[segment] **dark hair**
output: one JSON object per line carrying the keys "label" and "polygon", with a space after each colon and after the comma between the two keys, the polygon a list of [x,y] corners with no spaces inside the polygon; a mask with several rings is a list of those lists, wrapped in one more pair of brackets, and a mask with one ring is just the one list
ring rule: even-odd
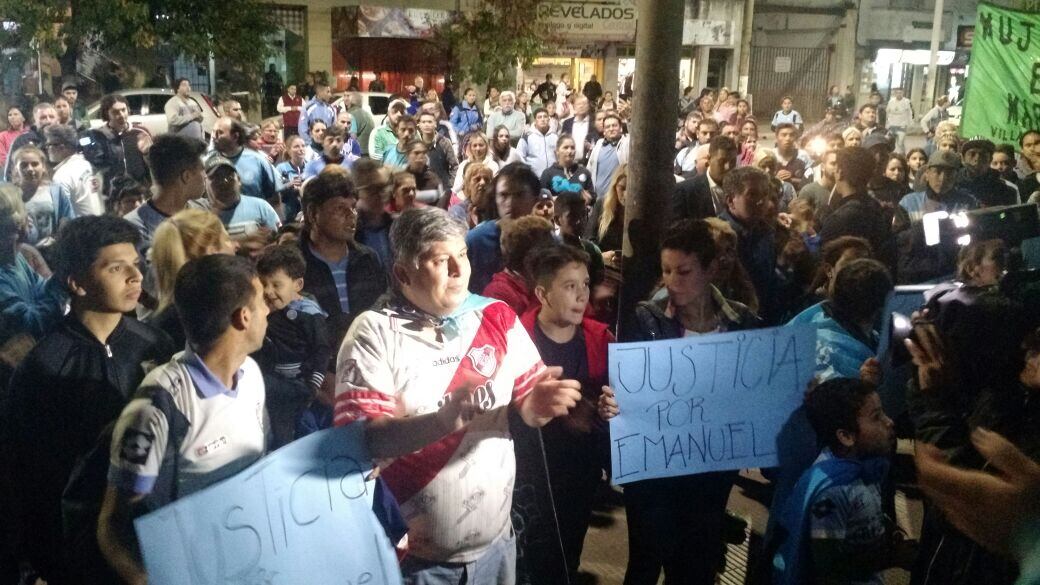
{"label": "dark hair", "polygon": [[866,257],[852,261],[842,267],[834,277],[832,300],[835,311],[844,317],[856,322],[874,318],[879,310],[883,308],[888,295],[893,288],[892,279],[887,268],[878,261]]}
{"label": "dark hair", "polygon": [[870,257],[873,253],[871,245],[868,240],[855,236],[841,236],[824,244],[821,251],[821,258],[823,262],[833,267],[837,263],[847,250],[852,249],[858,249],[866,254],[866,257]]}
{"label": "dark hair", "polygon": [[539,107],[533,111],[532,116],[535,117],[540,113],[544,113],[548,116],[548,110],[544,107]]}
{"label": "dark hair", "polygon": [[1002,271],[1007,265],[1008,253],[1006,244],[1000,239],[974,241],[960,250],[957,260],[957,278],[963,282],[971,280],[971,271],[979,266],[987,258],[992,258]]}
{"label": "dark hair", "polygon": [[719,135],[710,140],[708,149],[709,157],[713,157],[719,153],[724,154],[730,158],[736,158],[738,154],[739,150],[735,141],[728,137]]}
{"label": "dark hair", "polygon": [[177,91],[182,82],[191,81],[184,77],[178,77],[172,82],[171,87],[174,91]]}
{"label": "dark hair", "polygon": [[171,185],[181,173],[201,164],[200,159],[205,150],[206,145],[200,141],[173,134],[164,134],[155,139],[147,155],[147,160],[154,182],[161,186]]}
{"label": "dark hair", "polygon": [[1002,153],[1006,155],[1014,162],[1016,155],[1013,145],[1009,144],[1000,144],[995,147],[994,153]]}
{"label": "dark hair", "polygon": [[416,124],[416,119],[408,114],[404,114],[397,121],[396,127],[402,124],[408,123],[412,124]]}
{"label": "dark hair", "polygon": [[50,142],[57,143],[75,152],[79,150],[78,136],[76,130],[71,126],[63,124],[53,124],[43,129],[46,142]]}
{"label": "dark hair", "polygon": [[338,124],[334,124],[331,126],[327,126],[325,132],[323,136],[323,140],[330,137],[335,138],[340,137],[344,137],[347,133],[344,127]]}
{"label": "dark hair", "polygon": [[524,270],[524,262],[534,249],[551,244],[555,241],[554,236],[554,226],[545,218],[533,215],[528,215],[517,219],[503,222],[501,228],[501,246],[503,250],[503,265],[507,268],[518,272]]}
{"label": "dark hair", "polygon": [[101,119],[105,122],[109,122],[109,111],[115,104],[120,103],[127,104],[127,107],[129,107],[127,99],[123,95],[117,94],[108,94],[103,96],[100,102],[100,111]]}
{"label": "dark hair", "polygon": [[782,130],[788,129],[792,130],[795,134],[797,136],[799,132],[797,127],[795,124],[788,122],[783,122],[778,124],[777,124],[774,132],[777,134]]}
{"label": "dark hair", "polygon": [[140,234],[136,227],[126,220],[115,216],[101,215],[75,218],[63,225],[57,236],[52,261],[52,266],[55,278],[60,282],[64,282],[67,278],[83,275],[89,270],[103,248],[113,245],[127,243],[136,246],[140,240]]}
{"label": "dark hair", "polygon": [[1024,132],[1020,137],[1019,143],[1020,147],[1024,145],[1024,141],[1027,136],[1034,134],[1040,135],[1040,130],[1036,129],[1031,129]]}
{"label": "dark hair", "polygon": [[565,212],[572,213],[576,211],[580,211],[584,213],[588,206],[583,196],[579,193],[569,193],[565,192],[556,197],[554,203],[554,216],[558,218]]}
{"label": "dark hair", "polygon": [[816,435],[818,443],[834,448],[841,446],[836,436],[839,430],[855,433],[859,432],[858,421],[858,414],[870,395],[876,392],[874,387],[856,378],[839,378],[828,380],[814,387],[806,394],[804,404],[807,417]]}
{"label": "dark hair", "polygon": [[771,189],[770,178],[763,170],[753,166],[746,166],[734,169],[727,173],[723,180],[722,185],[723,190],[727,197],[734,197],[742,193],[743,191],[757,187],[767,191]]}
{"label": "dark hair", "polygon": [[303,202],[302,200],[305,217],[309,218],[311,212],[315,210],[331,199],[338,197],[354,198],[358,197],[354,182],[346,172],[327,172],[323,171],[308,181],[304,188]]}
{"label": "dark hair", "polygon": [[710,127],[713,126],[717,131],[719,128],[719,123],[715,119],[711,118],[704,118],[697,122],[697,130],[699,131],[701,126],[706,125]]}
{"label": "dark hair", "polygon": [[554,243],[539,248],[529,255],[525,263],[526,272],[534,285],[549,287],[557,272],[564,267],[572,263],[578,263],[588,267],[591,257],[583,250],[574,246],[561,243]]}
{"label": "dark hair", "polygon": [[257,277],[256,270],[250,261],[242,257],[223,254],[213,254],[190,260],[180,270],[175,281],[174,302],[188,341],[198,353],[208,350],[228,330],[233,312],[252,303],[256,293],[252,281]]}
{"label": "dark hair", "polygon": [[535,199],[539,194],[541,190],[541,184],[538,177],[529,166],[520,162],[515,162],[502,167],[491,183],[493,185],[497,185],[499,181],[506,179],[522,187],[528,196]]}
{"label": "dark hair", "polygon": [[269,276],[280,270],[293,279],[303,279],[306,271],[306,262],[298,246],[290,244],[286,245],[276,245],[267,247],[261,254],[256,263],[257,273],[261,276]]}
{"label": "dark hair", "polygon": [[842,176],[842,180],[852,185],[863,186],[867,185],[873,174],[877,165],[875,158],[871,152],[861,147],[846,147],[838,150],[836,161],[837,167]]}
{"label": "dark hair", "polygon": [[673,223],[665,231],[662,237],[660,246],[662,250],[674,250],[689,254],[695,254],[703,268],[707,268],[717,256],[717,247],[710,226],[706,221],[698,219],[685,219]]}
{"label": "dark hair", "polygon": [[621,126],[622,122],[621,117],[616,113],[610,111],[605,114],[603,120],[604,124],[609,119],[616,119]]}
{"label": "dark hair", "polygon": [[147,185],[138,182],[128,175],[123,174],[112,179],[112,188],[113,194],[110,201],[117,202],[128,196],[136,196],[146,200],[149,194],[149,189]]}
{"label": "dark hair", "polygon": [[858,112],[862,113],[863,111],[867,109],[871,109],[877,111],[877,107],[875,104],[867,103],[862,105],[861,105],[858,111]]}
{"label": "dark hair", "polygon": [[12,110],[16,110],[25,117],[23,109],[20,106],[16,105],[12,105],[7,108],[7,115],[8,113],[9,115]]}

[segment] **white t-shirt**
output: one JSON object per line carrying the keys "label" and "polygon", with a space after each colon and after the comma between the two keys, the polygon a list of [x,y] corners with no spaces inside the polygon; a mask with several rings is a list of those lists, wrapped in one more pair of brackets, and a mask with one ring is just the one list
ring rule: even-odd
{"label": "white t-shirt", "polygon": [[508,428],[507,410],[510,403],[526,397],[545,368],[533,343],[511,308],[501,302],[471,294],[443,329],[443,343],[420,334],[424,321],[402,304],[364,312],[354,322],[343,343],[337,359],[335,425],[345,425],[362,418],[415,416],[439,411],[453,391],[462,387],[475,388],[476,398],[483,409],[463,430],[453,433],[415,453],[383,465],[381,475],[394,494],[409,525],[409,554],[435,562],[470,562],[479,557],[494,540],[508,532],[515,470],[514,450]]}
{"label": "white t-shirt", "polygon": [[[179,424],[170,417],[185,417],[188,427],[177,453],[176,475],[177,497],[183,497],[243,470],[262,456],[265,449],[265,387],[259,366],[248,356],[235,378],[234,389],[226,388],[194,353],[186,351],[177,354],[170,362],[153,370],[143,381],[137,396],[123,410],[114,429],[110,458],[109,484],[136,494],[149,494],[155,488],[170,440],[171,425]],[[167,393],[175,408],[165,414],[157,405],[157,393]]]}
{"label": "white t-shirt", "polygon": [[62,186],[69,198],[75,213],[76,217],[100,215],[104,213],[104,206],[98,189],[99,183],[95,178],[93,167],[81,153],[76,153],[66,159],[55,168],[52,179],[53,182]]}

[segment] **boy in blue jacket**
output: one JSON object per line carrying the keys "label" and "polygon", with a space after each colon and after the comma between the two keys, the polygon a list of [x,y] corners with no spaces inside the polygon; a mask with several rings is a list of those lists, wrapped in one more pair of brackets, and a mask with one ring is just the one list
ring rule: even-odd
{"label": "boy in blue jacket", "polygon": [[881,485],[888,472],[888,458],[895,446],[894,424],[883,411],[879,395],[872,385],[855,378],[833,378],[811,389],[805,400],[807,415],[820,443],[824,446],[814,465],[804,473],[779,513],[779,550],[773,559],[774,585],[836,584],[857,585],[882,585],[881,571],[892,566],[907,566],[913,559],[913,552],[884,512]]}

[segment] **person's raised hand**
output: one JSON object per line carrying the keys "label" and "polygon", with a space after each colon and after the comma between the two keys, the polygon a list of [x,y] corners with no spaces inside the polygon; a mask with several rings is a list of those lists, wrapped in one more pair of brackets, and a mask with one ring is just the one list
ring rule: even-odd
{"label": "person's raised hand", "polygon": [[879,386],[882,378],[882,371],[880,362],[876,357],[872,357],[865,360],[861,365],[859,371],[861,381],[875,386]]}
{"label": "person's raised hand", "polygon": [[972,434],[972,441],[978,452],[986,458],[993,472],[968,470],[955,467],[947,462],[941,451],[932,445],[917,443],[916,461],[920,486],[939,508],[943,510],[948,520],[961,531],[980,544],[993,551],[1006,554],[1015,552],[1015,540],[1024,526],[1040,522],[1040,466],[1002,436],[979,427]]}
{"label": "person's raised hand", "polygon": [[561,380],[562,368],[554,366],[546,369],[539,377],[534,387],[521,404],[521,414],[528,425],[537,427],[544,426],[553,418],[565,415],[582,399],[580,382],[573,380]]}
{"label": "person's raised hand", "polygon": [[443,430],[448,434],[460,430],[477,415],[483,411],[475,399],[473,389],[467,386],[455,390],[448,401],[437,413]]}
{"label": "person's raised hand", "polygon": [[922,314],[915,313],[912,318],[915,340],[907,338],[904,342],[917,369],[919,387],[922,392],[929,392],[941,386],[944,375],[949,373],[944,371],[948,364],[945,358],[945,349],[940,335],[933,322],[927,320],[927,311]]}
{"label": "person's raised hand", "polygon": [[603,385],[602,392],[599,397],[597,407],[597,412],[602,420],[607,421],[618,415],[620,412],[614,391],[610,386]]}
{"label": "person's raised hand", "polygon": [[778,179],[782,181],[789,181],[792,176],[791,172],[785,169],[782,169],[777,172],[775,176]]}

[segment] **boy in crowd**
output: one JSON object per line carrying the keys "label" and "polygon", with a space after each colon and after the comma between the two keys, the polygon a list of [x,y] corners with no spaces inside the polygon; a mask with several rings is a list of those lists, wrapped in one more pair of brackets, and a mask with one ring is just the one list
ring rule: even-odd
{"label": "boy in crowd", "polygon": [[264,454],[267,422],[264,415],[265,389],[259,368],[249,355],[262,347],[269,312],[254,266],[245,258],[217,253],[187,262],[178,273],[174,296],[190,348],[150,373],[120,416],[113,433],[108,482],[98,522],[97,541],[107,561],[126,583],[143,583],[147,581],[134,534],[133,518],[196,492],[245,469]]}
{"label": "boy in crowd", "polygon": [[145,368],[167,361],[175,350],[172,340],[156,328],[123,315],[134,310],[141,293],[140,261],[136,248],[140,239],[137,228],[125,220],[110,216],[89,216],[72,220],[61,230],[54,256],[54,280],[64,284],[70,295],[71,313],[50,333],[41,339],[15,372],[12,380],[9,416],[14,443],[15,462],[21,494],[18,508],[22,513],[21,524],[25,529],[22,542],[27,558],[43,579],[52,584],[105,582],[98,567],[83,563],[99,560],[92,529],[81,543],[82,534],[71,534],[75,542],[63,537],[62,495],[77,463],[88,455],[104,428],[116,419],[145,375]]}
{"label": "boy in crowd", "polygon": [[618,413],[617,404],[607,382],[607,345],[615,340],[606,325],[585,316],[590,295],[589,256],[580,249],[567,245],[553,244],[530,254],[527,265],[539,303],[520,317],[546,365],[563,367],[563,377],[581,382],[582,401],[568,415],[552,421],[542,429],[547,466],[567,568],[572,580],[577,576],[584,539],[589,525],[594,496],[604,468],[609,466],[608,429],[604,422]]}
{"label": "boy in crowd", "polygon": [[880,398],[873,385],[855,378],[833,378],[811,389],[804,400],[807,415],[819,441],[824,447],[814,465],[802,475],[792,495],[779,513],[783,541],[774,562],[774,583],[780,585],[814,583],[825,584],[883,584],[881,571],[892,566],[907,566],[914,556],[908,541],[902,541],[884,510],[881,486],[888,472],[888,459],[895,447],[894,423],[884,413]]}
{"label": "boy in crowd", "polygon": [[303,170],[303,179],[305,180],[317,175],[328,165],[339,165],[348,170],[352,168],[354,163],[359,157],[352,154],[345,154],[343,149],[346,132],[343,126],[333,125],[325,130],[322,140],[322,155],[308,162]]}
{"label": "boy in crowd", "polygon": [[554,204],[555,223],[558,227],[561,240],[566,244],[583,251],[589,256],[588,268],[591,286],[595,286],[602,280],[605,268],[601,252],[596,244],[582,237],[585,232],[588,221],[590,208],[585,197],[586,193],[565,193],[556,197]]}
{"label": "boy in crowd", "polygon": [[325,326],[325,314],[316,302],[301,295],[306,269],[305,261],[297,246],[280,245],[267,248],[257,260],[257,270],[264,289],[264,299],[271,311],[268,317],[268,327],[263,346],[255,356],[265,380],[268,413],[271,420],[273,439],[272,450],[294,440],[296,422],[310,401],[315,398],[324,381],[325,373],[332,350]]}

